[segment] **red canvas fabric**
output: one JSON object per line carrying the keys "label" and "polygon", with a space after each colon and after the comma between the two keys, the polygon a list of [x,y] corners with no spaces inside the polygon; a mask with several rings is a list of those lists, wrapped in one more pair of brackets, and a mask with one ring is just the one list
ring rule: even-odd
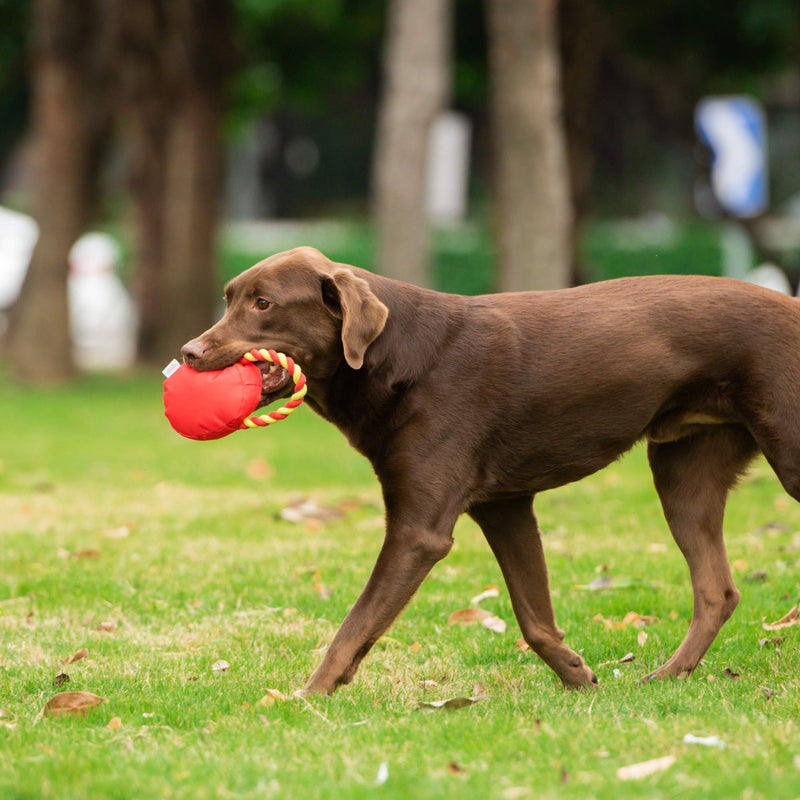
{"label": "red canvas fabric", "polygon": [[197,440],[211,440],[221,438],[239,429],[244,420],[258,408],[262,388],[261,371],[254,363],[237,363],[222,370],[199,372],[183,364],[164,383],[164,400],[165,414],[174,430],[185,437]]}

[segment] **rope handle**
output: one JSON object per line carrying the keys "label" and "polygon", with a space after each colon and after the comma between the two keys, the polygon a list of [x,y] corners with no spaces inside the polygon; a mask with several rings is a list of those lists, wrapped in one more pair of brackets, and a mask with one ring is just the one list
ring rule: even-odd
{"label": "rope handle", "polygon": [[307,391],[306,378],[299,365],[295,363],[291,357],[273,350],[261,349],[253,349],[242,356],[240,363],[245,364],[260,361],[265,361],[277,364],[289,372],[294,382],[295,391],[283,407],[275,411],[245,419],[239,427],[243,429],[268,426],[284,419],[302,404]]}

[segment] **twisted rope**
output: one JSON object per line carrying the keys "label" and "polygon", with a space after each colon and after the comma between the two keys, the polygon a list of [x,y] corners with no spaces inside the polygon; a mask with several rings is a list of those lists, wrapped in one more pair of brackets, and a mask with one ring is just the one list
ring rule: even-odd
{"label": "twisted rope", "polygon": [[266,361],[277,364],[287,370],[293,378],[295,391],[285,405],[279,409],[263,415],[254,416],[244,420],[240,426],[240,429],[268,426],[284,419],[302,404],[307,391],[306,379],[299,365],[294,362],[292,358],[273,350],[261,349],[253,349],[243,355],[239,362],[245,364],[249,362]]}

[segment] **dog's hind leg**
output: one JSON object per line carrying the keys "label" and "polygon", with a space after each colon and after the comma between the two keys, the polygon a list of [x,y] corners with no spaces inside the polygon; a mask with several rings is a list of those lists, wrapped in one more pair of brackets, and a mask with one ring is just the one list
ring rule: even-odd
{"label": "dog's hind leg", "polygon": [[563,643],[564,634],[556,625],[549,589],[547,569],[538,526],[532,507],[532,496],[476,504],[469,509],[470,514],[480,526],[498,561],[508,587],[513,608],[525,640],[561,679],[565,686],[575,688],[596,684],[597,680],[594,674],[584,663],[582,658]]}
{"label": "dog's hind leg", "polygon": [[688,563],[693,591],[693,613],[688,633],[674,655],[646,678],[660,678],[692,672],[714,640],[722,626],[736,608],[740,595],[733,582],[723,539],[723,517],[728,492],[758,450],[753,438],[744,427],[728,425],[672,442],[649,444],[648,455],[657,491],[672,534]]}

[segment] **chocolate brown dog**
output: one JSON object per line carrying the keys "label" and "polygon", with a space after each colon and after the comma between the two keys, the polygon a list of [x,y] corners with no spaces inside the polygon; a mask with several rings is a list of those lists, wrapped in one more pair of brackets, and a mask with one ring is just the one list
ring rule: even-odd
{"label": "chocolate brown dog", "polygon": [[[647,438],[649,460],[668,525],[689,566],[694,596],[693,616],[687,636],[672,657],[648,677],[674,676],[694,669],[740,601],[723,547],[722,520],[728,491],[759,450],[764,453],[789,494],[800,501],[800,303],[769,290],[727,279],[671,276],[628,278],[559,291],[464,297],[435,293],[330,261],[317,250],[303,247],[270,257],[236,277],[226,288],[227,311],[220,322],[182,348],[185,362],[201,371],[226,367],[251,348],[270,347],[293,356],[308,374],[308,404],[342,430],[352,445],[370,460],[383,488],[387,533],[373,573],[303,691],[329,693],[352,680],[361,660],[406,605],[434,564],[449,553],[455,521],[465,511],[479,523],[501,567],[524,638],[569,688],[597,683],[593,673],[565,643],[554,618],[544,554],[532,506],[535,493],[580,479],[609,464],[642,438]],[[263,403],[291,394],[290,376],[281,369],[264,372]]]}

